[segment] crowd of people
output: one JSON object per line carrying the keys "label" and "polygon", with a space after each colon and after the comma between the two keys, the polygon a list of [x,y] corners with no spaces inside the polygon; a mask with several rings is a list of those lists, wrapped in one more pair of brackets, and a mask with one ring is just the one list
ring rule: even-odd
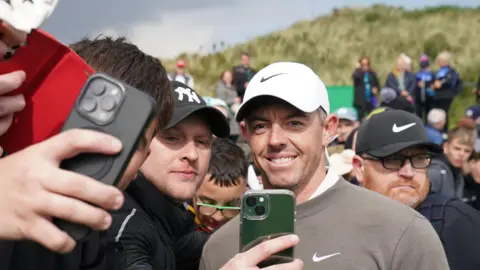
{"label": "crowd of people", "polygon": [[[402,53],[382,90],[368,58],[362,57],[353,75],[355,100],[352,106],[331,111],[327,89],[318,74],[304,64],[292,62],[273,63],[257,71],[251,67],[249,54],[242,53],[239,65],[221,74],[215,97],[202,97],[196,92],[193,77],[187,73],[185,61],[177,61],[176,72],[168,73],[162,63],[123,38],[100,37],[93,39],[84,39],[70,45],[71,49],[96,71],[105,73],[147,94],[155,100],[157,115],[146,130],[117,187],[108,186],[89,177],[59,168],[61,161],[85,152],[113,155],[122,151],[122,143],[116,138],[93,130],[75,129],[59,133],[44,141],[14,153],[2,153],[0,160],[0,269],[72,269],[142,269],[210,269],[214,270],[259,269],[259,264],[283,249],[295,247],[294,260],[271,266],[267,269],[382,269],[400,270],[423,269],[480,269],[480,157],[479,152],[480,104],[471,106],[452,130],[446,130],[448,108],[462,81],[449,63],[450,55],[444,52],[437,57],[440,68],[437,73],[429,72],[427,56],[420,59],[422,69],[416,76],[412,75],[408,57]],[[247,189],[289,189],[296,197],[295,234],[269,238],[246,251],[240,251],[240,217],[242,196]],[[26,109],[23,94],[8,95],[26,81],[25,71],[0,74],[0,134],[7,133],[16,112]],[[77,241],[56,226],[56,218],[88,226],[91,230],[87,237]],[[9,48],[25,41],[26,35],[9,29],[16,34],[0,41],[0,54],[4,55]],[[393,104],[411,105],[397,107]]]}

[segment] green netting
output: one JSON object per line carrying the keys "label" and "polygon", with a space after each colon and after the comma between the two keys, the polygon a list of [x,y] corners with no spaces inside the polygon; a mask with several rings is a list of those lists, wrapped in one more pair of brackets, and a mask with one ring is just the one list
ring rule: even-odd
{"label": "green netting", "polygon": [[330,105],[331,109],[329,110],[332,112],[341,107],[353,107],[353,86],[327,86],[328,96],[329,94]]}

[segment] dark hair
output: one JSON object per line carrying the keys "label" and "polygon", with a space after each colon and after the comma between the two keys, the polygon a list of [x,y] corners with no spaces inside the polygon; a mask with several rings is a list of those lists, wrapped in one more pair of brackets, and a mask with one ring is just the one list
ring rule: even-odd
{"label": "dark hair", "polygon": [[109,37],[98,37],[92,40],[85,38],[71,45],[70,48],[74,51],[96,71],[103,72],[117,79],[121,80],[125,83],[153,97],[157,105],[157,118],[160,130],[169,122],[173,112],[173,100],[170,88],[170,83],[165,69],[160,60],[144,53],[136,46],[128,42],[122,37],[116,39]]}
{"label": "dark hair", "polygon": [[241,178],[246,178],[247,176],[248,164],[245,157],[244,151],[231,140],[226,138],[217,138],[213,141],[210,161],[208,171],[211,175],[209,181],[214,181],[214,184],[223,187],[236,186],[240,184]]}
{"label": "dark hair", "polygon": [[358,128],[355,128],[349,135],[346,140],[345,142],[344,149],[353,149],[353,143],[355,135],[358,130]]}
{"label": "dark hair", "polygon": [[240,53],[240,57],[245,56],[250,57],[250,54],[247,52],[245,51]]}

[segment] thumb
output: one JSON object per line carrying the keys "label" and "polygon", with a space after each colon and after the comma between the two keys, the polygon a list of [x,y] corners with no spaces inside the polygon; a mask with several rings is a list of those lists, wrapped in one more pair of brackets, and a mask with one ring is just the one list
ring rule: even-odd
{"label": "thumb", "polygon": [[74,129],[65,131],[45,141],[33,146],[36,150],[41,152],[42,156],[48,156],[56,162],[59,163],[63,160],[73,157],[81,153],[93,153],[108,154],[112,155],[120,152],[122,148],[122,144],[120,140],[108,134],[85,129]]}

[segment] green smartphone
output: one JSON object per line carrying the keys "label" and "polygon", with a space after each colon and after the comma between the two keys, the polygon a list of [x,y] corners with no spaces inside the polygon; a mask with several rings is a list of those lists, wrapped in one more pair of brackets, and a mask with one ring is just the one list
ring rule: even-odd
{"label": "green smartphone", "polygon": [[[243,252],[255,246],[264,241],[284,235],[293,234],[295,225],[296,199],[294,193],[288,190],[277,190],[250,190],[245,192],[243,197],[241,206],[240,241],[240,252]],[[264,267],[277,264],[289,262],[293,261],[294,257],[294,248],[281,251],[258,265],[260,267]]]}

